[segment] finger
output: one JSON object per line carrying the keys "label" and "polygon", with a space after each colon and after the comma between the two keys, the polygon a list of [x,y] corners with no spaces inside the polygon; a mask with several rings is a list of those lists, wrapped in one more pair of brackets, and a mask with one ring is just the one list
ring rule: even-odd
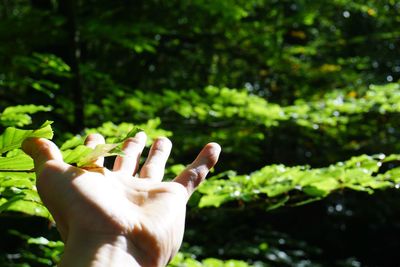
{"label": "finger", "polygon": [[[99,134],[90,134],[86,137],[85,141],[85,145],[93,149],[98,145],[101,144],[105,144],[105,140],[103,136]],[[104,157],[100,157],[93,163],[96,165],[100,167],[102,167],[104,163]]]}
{"label": "finger", "polygon": [[216,143],[209,143],[203,148],[195,160],[179,175],[173,181],[183,185],[186,189],[189,195],[191,195],[195,189],[205,178],[211,168],[217,163],[219,155],[221,151],[221,147]]}
{"label": "finger", "polygon": [[160,181],[162,180],[164,173],[165,165],[169,156],[172,147],[172,143],[167,137],[161,137],[156,139],[150,149],[148,157],[141,170],[139,177],[144,178],[148,178]]}
{"label": "finger", "polygon": [[60,151],[56,145],[52,142],[46,139],[42,138],[26,138],[22,144],[22,148],[24,152],[30,156],[34,160],[35,170],[38,176],[41,172],[46,162],[53,160],[64,163],[62,155]]}
{"label": "finger", "polygon": [[125,155],[117,157],[115,161],[113,171],[122,171],[131,175],[134,175],[137,171],[139,167],[139,163],[141,154],[145,146],[147,137],[144,132],[139,132],[132,138],[127,139],[124,143],[122,149]]}

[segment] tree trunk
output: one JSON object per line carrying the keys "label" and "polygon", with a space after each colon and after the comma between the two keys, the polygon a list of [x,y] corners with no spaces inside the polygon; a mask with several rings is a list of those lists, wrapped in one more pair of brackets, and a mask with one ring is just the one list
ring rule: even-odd
{"label": "tree trunk", "polygon": [[66,19],[66,26],[65,24],[67,35],[66,47],[67,49],[67,57],[66,61],[69,65],[71,67],[71,71],[73,75],[70,85],[71,85],[72,100],[74,103],[74,119],[73,123],[75,132],[79,132],[83,129],[85,125],[84,120],[84,94],[83,89],[81,83],[81,79],[79,67],[80,63],[80,54],[81,52],[79,42],[79,30],[77,26],[77,14],[76,16],[77,9],[76,0],[60,0],[59,5],[60,13],[64,15]]}

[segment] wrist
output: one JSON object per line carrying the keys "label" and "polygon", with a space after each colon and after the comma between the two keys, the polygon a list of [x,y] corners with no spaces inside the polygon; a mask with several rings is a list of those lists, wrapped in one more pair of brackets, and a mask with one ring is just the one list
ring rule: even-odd
{"label": "wrist", "polygon": [[140,266],[135,257],[135,251],[132,245],[126,237],[122,235],[117,235],[119,236],[105,234],[101,235],[96,235],[95,237],[83,233],[79,234],[73,234],[69,236],[65,245],[64,253],[60,262],[59,267],[114,267],[120,266],[133,267]]}

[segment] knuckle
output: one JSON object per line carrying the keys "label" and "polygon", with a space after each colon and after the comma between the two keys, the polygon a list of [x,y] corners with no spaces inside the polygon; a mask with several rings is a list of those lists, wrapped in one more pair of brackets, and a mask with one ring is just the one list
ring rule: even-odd
{"label": "knuckle", "polygon": [[198,179],[202,179],[207,175],[208,171],[208,169],[202,166],[199,166],[189,169],[190,172],[196,175],[195,178]]}
{"label": "knuckle", "polygon": [[200,174],[197,168],[190,168],[192,169],[188,169],[187,174],[188,180],[193,181],[197,179],[199,179],[197,178],[201,175]]}
{"label": "knuckle", "polygon": [[166,148],[161,145],[157,145],[153,147],[152,150],[153,153],[162,153],[166,151]]}
{"label": "knuckle", "polygon": [[140,144],[140,142],[139,138],[133,137],[129,137],[131,138],[126,139],[125,144],[129,145],[130,144]]}
{"label": "knuckle", "polygon": [[136,139],[138,138],[130,137],[132,138],[129,138],[124,142],[123,149],[126,150],[132,151],[137,149],[141,149],[140,147],[144,146],[144,144],[141,144],[140,140]]}

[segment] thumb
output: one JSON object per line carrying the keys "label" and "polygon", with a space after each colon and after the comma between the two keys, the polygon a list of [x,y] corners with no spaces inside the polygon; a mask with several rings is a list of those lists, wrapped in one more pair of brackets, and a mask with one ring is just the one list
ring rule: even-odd
{"label": "thumb", "polygon": [[52,142],[46,139],[42,138],[28,138],[23,141],[22,146],[22,150],[27,154],[34,160],[35,170],[37,174],[41,171],[47,161],[53,160],[63,162],[63,158],[61,153],[57,146]]}

